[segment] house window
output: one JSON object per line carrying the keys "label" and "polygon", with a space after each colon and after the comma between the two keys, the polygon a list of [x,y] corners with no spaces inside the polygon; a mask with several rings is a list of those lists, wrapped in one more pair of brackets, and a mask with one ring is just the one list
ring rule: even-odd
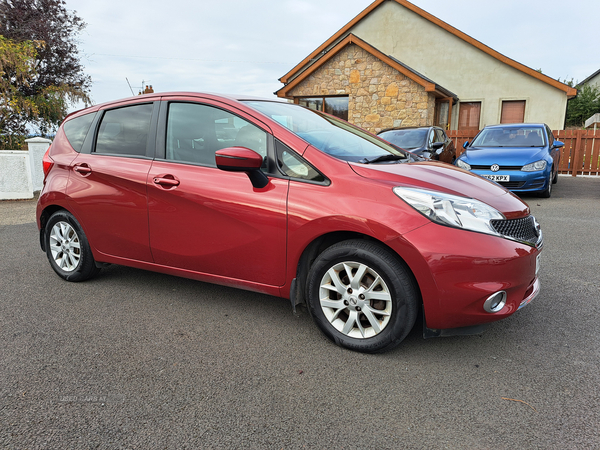
{"label": "house window", "polygon": [[524,123],[525,102],[526,103],[523,99],[523,101],[503,101],[502,104],[501,119],[501,123]]}
{"label": "house window", "polygon": [[298,104],[318,111],[323,111],[347,121],[348,119],[348,112],[349,96],[336,96],[334,97],[307,97],[298,99]]}
{"label": "house window", "polygon": [[481,106],[481,102],[466,102],[460,103],[459,116],[459,123],[458,130],[479,130],[480,116]]}

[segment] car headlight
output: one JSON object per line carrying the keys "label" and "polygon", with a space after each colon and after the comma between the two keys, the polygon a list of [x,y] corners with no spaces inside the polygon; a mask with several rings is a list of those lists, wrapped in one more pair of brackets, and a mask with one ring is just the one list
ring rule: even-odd
{"label": "car headlight", "polygon": [[526,172],[541,171],[545,169],[548,163],[544,160],[540,160],[533,163],[528,164],[522,167],[521,170]]}
{"label": "car headlight", "polygon": [[469,171],[471,170],[471,166],[467,163],[460,159],[457,159],[456,161],[456,165],[461,168]]}
{"label": "car headlight", "polygon": [[477,200],[424,189],[396,187],[393,190],[395,194],[426,217],[437,223],[450,226],[488,234],[499,235],[490,224],[491,220],[501,220],[506,218],[499,211],[489,205]]}

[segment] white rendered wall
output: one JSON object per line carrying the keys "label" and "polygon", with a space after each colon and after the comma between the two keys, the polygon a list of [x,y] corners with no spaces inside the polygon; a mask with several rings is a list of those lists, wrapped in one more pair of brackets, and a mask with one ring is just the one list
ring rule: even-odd
{"label": "white rendered wall", "polygon": [[33,198],[34,192],[42,190],[43,184],[43,169],[42,162],[43,156],[52,141],[41,138],[33,138],[26,140],[29,149],[27,151],[11,150],[0,150],[0,200],[23,199],[29,199]]}
{"label": "white rendered wall", "polygon": [[0,150],[0,200],[13,199],[26,199],[33,198],[33,189],[30,160],[28,151]]}

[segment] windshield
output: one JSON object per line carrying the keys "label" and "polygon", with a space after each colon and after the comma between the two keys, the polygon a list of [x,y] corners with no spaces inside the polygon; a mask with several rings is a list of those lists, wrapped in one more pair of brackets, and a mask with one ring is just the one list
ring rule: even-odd
{"label": "windshield", "polygon": [[402,148],[409,150],[425,147],[425,143],[429,129],[425,128],[418,129],[391,130],[379,134],[380,137]]}
{"label": "windshield", "polygon": [[347,161],[359,162],[366,159],[371,160],[379,157],[386,156],[381,161],[393,159],[411,160],[407,154],[380,140],[363,130],[335,117],[329,116],[317,111],[310,110],[297,105],[265,101],[244,101],[244,103],[264,114],[285,127],[318,149],[336,158]]}
{"label": "windshield", "polygon": [[486,128],[476,136],[471,145],[473,147],[539,147],[544,146],[543,130],[539,127],[525,126],[521,127],[502,127]]}

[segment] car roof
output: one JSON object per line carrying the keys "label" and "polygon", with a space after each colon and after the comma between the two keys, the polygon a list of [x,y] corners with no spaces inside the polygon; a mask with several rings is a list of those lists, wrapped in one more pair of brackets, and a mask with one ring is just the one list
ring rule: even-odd
{"label": "car roof", "polygon": [[247,101],[251,100],[258,101],[266,101],[280,103],[288,103],[276,97],[271,99],[258,97],[247,95],[237,95],[213,93],[186,91],[175,91],[171,92],[157,92],[149,94],[142,94],[114,100],[90,106],[80,110],[70,113],[65,119],[74,116],[96,111],[103,108],[117,106],[121,104],[125,105],[129,103],[156,101],[163,97],[198,97],[208,99],[238,101]]}
{"label": "car roof", "polygon": [[433,126],[409,126],[405,127],[401,127],[384,129],[377,133],[378,135],[381,134],[385,132],[396,131],[408,130],[413,129],[424,129],[439,128],[441,127]]}
{"label": "car roof", "polygon": [[541,123],[511,123],[509,124],[504,124],[488,125],[484,127],[484,129],[503,128],[511,128],[532,127],[540,127],[542,128],[546,126],[545,124]]}

